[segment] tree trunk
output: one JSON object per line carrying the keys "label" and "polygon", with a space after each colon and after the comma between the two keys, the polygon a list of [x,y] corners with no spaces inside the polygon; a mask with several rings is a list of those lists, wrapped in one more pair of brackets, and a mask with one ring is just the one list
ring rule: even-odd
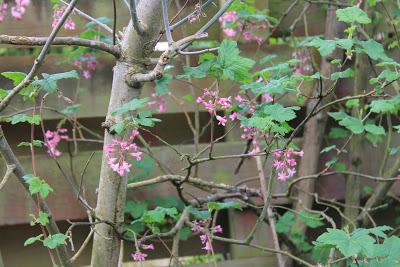
{"label": "tree trunk", "polygon": [[[360,204],[360,197],[361,193],[360,184],[360,178],[355,175],[348,175],[346,181],[346,188],[345,201],[346,207],[343,214],[357,226],[357,218],[359,211],[358,207]],[[368,57],[364,52],[357,55],[355,63],[355,71],[353,91],[353,95],[357,95],[360,94],[368,88]],[[350,144],[350,170],[358,173],[360,169],[362,157],[363,141],[364,136],[361,133],[353,137]],[[352,117],[359,117],[359,107],[352,107]],[[348,224],[347,220],[343,220],[343,225]],[[362,106],[361,102],[359,106]]]}
{"label": "tree trunk", "polygon": [[[140,96],[142,84],[137,84],[134,88],[129,86],[125,81],[125,77],[127,73],[140,73],[146,70],[146,64],[149,56],[153,51],[155,43],[161,28],[161,0],[156,0],[148,1],[142,0],[137,7],[137,13],[145,31],[141,36],[134,29],[131,21],[128,26],[123,38],[121,45],[122,56],[117,63],[113,70],[114,73],[110,100],[106,120],[107,125],[121,121],[122,117],[111,118],[111,112],[132,99]],[[124,215],[123,210],[125,203],[127,187],[127,176],[121,177],[109,168],[105,154],[103,155],[96,210],[96,217],[100,220],[104,220],[112,223],[115,227],[102,223],[96,225],[93,246],[91,266],[95,267],[102,266],[117,266],[120,249],[120,240],[118,234],[115,230],[121,231],[122,225],[124,221]],[[104,140],[104,144],[109,144],[115,138],[122,139],[124,135],[120,136],[112,135],[106,129]]]}
{"label": "tree trunk", "polygon": [[[304,130],[302,148],[303,146],[304,156],[301,161],[299,167],[299,176],[303,176],[315,174],[318,170],[319,161],[321,146],[325,130],[327,119],[327,110],[325,110],[310,119],[305,125]],[[313,202],[313,196],[310,194],[314,192],[315,181],[312,179],[300,181],[295,188],[294,195],[297,199],[295,202],[294,207],[297,211],[301,211],[305,209],[311,209]],[[339,23],[336,18],[336,6],[329,6],[327,14],[325,29],[325,39],[333,39],[340,35],[341,28]],[[330,63],[331,60],[335,58],[342,59],[342,51],[336,49],[331,56],[322,58],[321,73],[324,77],[330,77],[332,73],[338,71],[338,67]],[[307,102],[307,113],[309,114],[313,109],[318,99],[314,99]],[[326,92],[334,83],[330,80],[324,80],[322,92]],[[304,234],[306,229],[305,225],[298,221],[296,225]],[[323,99],[322,104],[327,103],[332,99],[333,93],[332,93]],[[319,88],[316,89],[315,95],[319,95]]]}

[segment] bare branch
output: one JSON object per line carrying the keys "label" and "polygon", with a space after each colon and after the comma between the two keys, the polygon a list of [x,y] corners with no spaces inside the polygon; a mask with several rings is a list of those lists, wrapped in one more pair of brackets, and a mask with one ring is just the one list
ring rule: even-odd
{"label": "bare branch", "polygon": [[12,98],[20,92],[24,88],[31,83],[31,81],[39,69],[42,64],[45,57],[53,41],[63,25],[75,6],[79,0],[72,0],[64,12],[60,19],[56,25],[53,29],[43,47],[39,55],[35,60],[33,65],[30,71],[23,81],[21,82],[9,92],[9,93],[0,103],[0,112],[4,110],[8,105]]}
{"label": "bare branch", "polygon": [[167,39],[169,45],[173,43],[174,42],[173,39],[170,27],[168,15],[168,0],[162,0],[162,6],[163,20],[165,32]]}
{"label": "bare branch", "polygon": [[143,35],[145,31],[145,27],[144,26],[139,20],[137,15],[136,4],[136,0],[130,0],[129,5],[130,3],[130,11],[132,22],[132,24],[135,30],[139,35]]}
{"label": "bare branch", "polygon": [[0,183],[0,191],[3,188],[11,175],[16,167],[16,165],[12,164],[14,165],[7,165],[7,169],[5,174],[1,182]]}
{"label": "bare branch", "polygon": [[[91,48],[103,51],[111,54],[117,58],[119,58],[120,54],[119,47],[111,45],[104,42],[93,40],[84,39],[73,37],[57,37],[53,39],[52,45],[75,46],[79,46]],[[0,35],[0,44],[22,45],[25,46],[41,46],[45,45],[48,40],[48,37],[32,37],[20,36]]]}

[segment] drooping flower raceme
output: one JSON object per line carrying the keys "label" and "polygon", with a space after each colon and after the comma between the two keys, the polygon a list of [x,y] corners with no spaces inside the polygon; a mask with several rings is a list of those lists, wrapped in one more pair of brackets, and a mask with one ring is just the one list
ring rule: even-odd
{"label": "drooping flower raceme", "polygon": [[0,22],[3,22],[5,18],[7,10],[8,5],[6,4],[8,3],[0,3]]}
{"label": "drooping flower raceme", "polygon": [[280,150],[273,151],[273,155],[274,159],[273,166],[276,170],[278,173],[278,180],[281,181],[285,181],[290,178],[293,177],[296,172],[295,166],[297,165],[296,159],[293,157],[297,156],[302,158],[304,154],[303,150],[298,152],[291,148],[289,148],[284,151]]}
{"label": "drooping flower raceme", "polygon": [[30,0],[15,0],[15,7],[14,5],[11,9],[11,15],[17,20],[21,20],[23,15],[25,14],[26,10],[26,9],[29,5],[30,4]]}
{"label": "drooping flower raceme", "polygon": [[162,113],[166,111],[166,107],[167,103],[166,99],[161,95],[154,93],[152,93],[151,96],[154,99],[148,102],[147,103],[148,107],[155,106],[158,108],[156,110],[158,113]]}
{"label": "drooping flower raceme", "polygon": [[136,136],[139,134],[137,130],[133,130],[131,135],[128,141],[119,140],[113,139],[111,144],[105,144],[104,147],[105,153],[107,157],[107,162],[111,169],[117,173],[122,177],[130,172],[131,164],[127,162],[127,158],[133,158],[138,161],[142,159],[141,158],[142,152],[139,151],[137,145],[133,142]]}
{"label": "drooping flower raceme", "polygon": [[[65,7],[62,7],[58,5],[55,5],[54,8],[53,17],[52,28],[55,28],[58,23],[60,20],[65,10]],[[68,17],[64,24],[64,29],[69,30],[75,30],[75,28],[76,26],[74,21],[69,17]]]}
{"label": "drooping flower raceme", "polygon": [[74,65],[80,67],[78,68],[82,69],[82,74],[83,78],[88,79],[92,77],[92,72],[96,69],[97,63],[96,56],[93,54],[95,53],[84,53],[77,59],[73,62]]}
{"label": "drooping flower raceme", "polygon": [[248,18],[242,21],[239,17],[237,11],[228,11],[223,14],[219,19],[220,25],[223,31],[226,36],[231,38],[236,36],[239,31],[242,35],[244,40],[247,41],[256,41],[259,46],[263,43],[263,37],[260,36],[253,33],[253,29],[266,29],[268,21],[264,20],[250,21]]}
{"label": "drooping flower raceme", "polygon": [[59,157],[62,153],[57,149],[58,144],[63,140],[68,140],[69,138],[67,134],[67,129],[63,128],[59,128],[55,131],[46,130],[45,135],[45,145],[48,149],[48,151],[49,155],[53,158]]}
{"label": "drooping flower raceme", "polygon": [[[131,255],[134,261],[145,261],[145,260],[148,256],[148,254],[141,252],[138,247],[138,249],[134,252],[136,253],[132,253]],[[155,249],[153,244],[147,244],[149,245],[143,244],[141,244],[140,247],[144,250],[153,250]]]}
{"label": "drooping flower raceme", "polygon": [[[203,220],[205,221],[193,221],[192,224],[193,224],[192,229],[191,229],[193,233],[203,233],[199,236],[201,243],[205,246],[201,249],[208,251],[212,251],[213,249],[212,250],[211,236],[208,235],[206,230],[206,226],[208,222],[209,221]],[[210,229],[212,232],[214,234],[223,232],[223,228],[219,225],[214,226],[216,227]]]}

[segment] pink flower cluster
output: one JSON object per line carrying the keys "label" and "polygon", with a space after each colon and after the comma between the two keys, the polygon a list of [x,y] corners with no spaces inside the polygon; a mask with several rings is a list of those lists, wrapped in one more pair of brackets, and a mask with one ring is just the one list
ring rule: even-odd
{"label": "pink flower cluster", "polygon": [[290,148],[286,149],[286,151],[278,150],[277,150],[272,153],[274,158],[273,167],[277,170],[278,174],[278,180],[281,181],[285,181],[291,177],[293,177],[296,172],[295,165],[296,167],[297,163],[294,157],[295,156],[303,157],[304,153],[302,150],[298,152],[294,151],[294,149]]}
{"label": "pink flower cluster", "polygon": [[166,111],[166,107],[167,103],[166,99],[161,95],[155,94],[157,93],[152,93],[151,96],[154,99],[146,104],[150,107],[155,106],[157,107],[156,111],[159,113],[162,113]]}
{"label": "pink flower cluster", "polygon": [[3,22],[5,18],[7,11],[7,7],[8,7],[7,3],[1,3],[0,6],[0,22]]}
{"label": "pink flower cluster", "polygon": [[[62,7],[58,5],[55,5],[54,8],[53,17],[52,28],[55,28],[64,13],[65,9],[65,7]],[[75,30],[75,28],[76,26],[74,21],[69,17],[68,17],[65,22],[63,26],[65,30]]]}
{"label": "pink flower cluster", "polygon": [[92,72],[96,69],[97,63],[97,62],[96,58],[94,54],[86,53],[84,53],[77,59],[72,63],[77,66],[81,69],[82,69],[82,76],[86,79],[87,79],[91,78],[92,74]]}
{"label": "pink flower cluster", "polygon": [[232,106],[232,97],[230,96],[226,98],[223,98],[219,97],[217,92],[215,91],[211,91],[207,88],[203,88],[203,96],[197,98],[196,102],[204,107],[211,115],[215,116],[218,121],[218,125],[220,125],[225,126],[227,122],[227,117],[223,116],[216,115],[216,110],[220,109],[225,110],[230,109]]}
{"label": "pink flower cluster", "polygon": [[[203,233],[200,235],[200,239],[201,243],[205,246],[201,249],[208,251],[213,251],[212,246],[211,242],[212,242],[211,238],[209,235],[205,234],[205,226],[207,223],[207,221],[193,221],[192,232],[197,233]],[[211,229],[212,233],[214,234],[223,232],[223,228],[219,225],[216,225],[215,227]]]}
{"label": "pink flower cluster", "polygon": [[68,140],[69,138],[67,134],[67,129],[63,128],[57,128],[57,130],[56,131],[52,131],[48,130],[45,132],[45,145],[48,149],[48,151],[49,155],[53,158],[59,157],[62,153],[57,149],[58,144],[63,140]]}
{"label": "pink flower cluster", "polygon": [[126,161],[128,157],[134,157],[137,161],[141,160],[142,152],[138,151],[137,144],[133,143],[134,139],[139,133],[137,130],[133,130],[131,135],[128,141],[121,141],[113,139],[111,144],[105,144],[104,147],[105,153],[107,157],[107,162],[111,169],[116,172],[122,177],[130,171],[131,164]]}
{"label": "pink flower cluster", "polygon": [[224,13],[219,19],[219,21],[224,33],[227,37],[235,37],[239,31],[241,32],[244,40],[249,41],[255,40],[260,46],[263,42],[263,38],[252,33],[252,29],[267,29],[267,22],[262,20],[261,24],[253,22],[247,20],[243,22],[239,21],[238,15],[236,11],[230,11]]}
{"label": "pink flower cluster", "polygon": [[[15,6],[11,7],[11,15],[17,20],[21,20],[23,15],[26,13],[26,9],[29,5],[30,4],[30,0],[15,0]],[[8,6],[8,4],[3,2],[4,3],[0,3],[0,22],[3,22],[5,18],[7,12]]]}
{"label": "pink flower cluster", "polygon": [[[134,261],[145,261],[146,257],[147,259],[148,254],[142,252],[138,249],[137,248],[136,252],[131,254],[132,257]],[[140,247],[145,250],[154,250],[154,245],[152,244],[146,245],[144,244],[140,246]]]}

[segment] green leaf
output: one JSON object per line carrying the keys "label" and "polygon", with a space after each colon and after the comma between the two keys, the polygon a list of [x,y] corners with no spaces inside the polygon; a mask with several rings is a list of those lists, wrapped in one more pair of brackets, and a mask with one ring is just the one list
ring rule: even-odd
{"label": "green leaf", "polygon": [[193,103],[194,101],[194,99],[192,95],[190,94],[183,96],[182,99],[189,103]]}
{"label": "green leaf", "polygon": [[39,212],[39,217],[37,218],[37,222],[44,226],[48,224],[49,222],[49,215],[47,213],[40,211]]}
{"label": "green leaf", "polygon": [[47,247],[51,249],[54,249],[60,245],[65,244],[67,243],[65,242],[68,238],[69,237],[63,234],[59,233],[59,234],[50,235],[45,239],[43,240],[43,244],[46,248]]}
{"label": "green leaf", "polygon": [[41,234],[35,237],[31,237],[27,239],[24,243],[24,246],[27,246],[32,244],[40,240],[41,240],[41,239],[43,236],[43,234]]}
{"label": "green leaf", "polygon": [[371,20],[365,12],[358,7],[356,6],[351,6],[353,7],[349,7],[342,9],[340,9],[336,10],[336,15],[339,21],[341,21],[347,23],[352,23],[356,22],[362,24],[367,24],[371,23]]}
{"label": "green leaf", "polygon": [[183,69],[184,73],[185,74],[177,75],[177,79],[182,79],[191,77],[196,78],[203,78],[207,77],[208,73],[208,72],[213,65],[214,64],[216,63],[216,59],[214,59],[212,60],[206,61],[202,63],[198,66],[196,67],[192,67],[184,66]]}
{"label": "green leaf", "polygon": [[311,228],[317,228],[324,225],[323,221],[323,217],[322,219],[319,214],[314,213],[305,211],[301,211],[299,215],[299,219],[306,225]]}
{"label": "green leaf", "polygon": [[238,202],[209,202],[207,203],[209,211],[211,211],[216,210],[216,211],[224,209],[228,209],[230,208],[242,210],[241,204]]}
{"label": "green leaf", "polygon": [[39,125],[41,121],[41,119],[40,115],[37,115],[29,116],[25,114],[17,114],[5,120],[13,125],[20,123],[25,123],[25,122],[36,125]]}
{"label": "green leaf", "polygon": [[347,108],[351,108],[359,106],[359,99],[351,99],[347,101],[346,101],[345,105]]}
{"label": "green leaf", "polygon": [[40,86],[44,90],[49,93],[53,93],[57,90],[58,86],[58,81],[62,79],[71,79],[69,78],[79,79],[79,75],[76,70],[72,70],[72,71],[54,74],[50,74],[42,73],[43,79],[34,81],[32,84]]}
{"label": "green leaf", "polygon": [[314,38],[309,42],[305,44],[307,45],[305,46],[310,46],[318,48],[319,53],[320,51],[321,56],[327,56],[331,54],[334,50],[336,46],[336,42],[333,40],[324,40],[318,37]]}
{"label": "green leaf", "polygon": [[129,111],[134,111],[146,107],[146,104],[149,100],[149,98],[135,99],[137,98],[135,98],[116,109],[111,113],[112,116],[116,116],[117,115],[122,114]]}
{"label": "green leaf", "polygon": [[392,99],[385,99],[375,100],[370,103],[371,111],[375,113],[395,113],[399,110],[400,104],[399,98],[396,98]]}
{"label": "green leaf", "polygon": [[16,86],[22,82],[22,81],[26,76],[26,74],[22,72],[2,72],[1,75],[13,81],[13,85]]}
{"label": "green leaf", "polygon": [[321,153],[326,153],[330,151],[335,150],[337,148],[336,145],[333,145],[326,147],[323,149],[322,149],[320,153],[323,154]]}
{"label": "green leaf", "polygon": [[360,235],[358,234],[353,236],[347,233],[342,230],[328,228],[327,232],[318,237],[314,244],[317,246],[330,246],[335,247],[346,257],[353,256],[362,252],[367,252],[372,247],[376,240],[367,234]]}
{"label": "green leaf", "polygon": [[385,135],[386,133],[384,127],[375,125],[373,124],[366,124],[364,127],[366,131],[367,132],[368,132],[374,135]]}
{"label": "green leaf", "polygon": [[276,103],[271,105],[272,104],[263,105],[261,111],[265,114],[270,116],[276,121],[281,122],[290,121],[296,118],[296,114],[293,110],[298,110],[301,108],[297,106],[288,107],[284,107],[280,104]]}
{"label": "green leaf", "polygon": [[360,134],[364,132],[364,126],[361,120],[357,118],[349,116],[340,121],[339,124],[343,126],[354,133],[355,134]]}
{"label": "green leaf", "polygon": [[379,43],[372,39],[367,40],[369,41],[361,41],[359,42],[364,51],[371,59],[376,60],[380,59],[386,61],[394,61],[390,58],[386,56],[383,45]]}
{"label": "green leaf", "polygon": [[295,223],[295,217],[293,213],[289,211],[286,211],[284,215],[280,217],[276,224],[276,231],[279,233],[288,233],[291,229]]}
{"label": "green leaf", "polygon": [[160,95],[164,95],[168,94],[169,90],[168,87],[170,83],[172,80],[172,75],[171,75],[169,70],[173,67],[168,65],[167,66],[165,69],[164,74],[161,79],[155,80],[155,83],[156,85],[154,89],[157,94]]}
{"label": "green leaf", "polygon": [[124,213],[129,214],[133,219],[137,219],[141,217],[147,210],[147,204],[144,202],[140,202],[129,200],[125,202]]}
{"label": "green leaf", "polygon": [[334,139],[346,138],[349,134],[350,133],[346,130],[342,128],[333,127],[332,129],[331,127],[329,134],[329,138]]}
{"label": "green leaf", "polygon": [[[338,46],[339,46],[344,49],[349,50],[353,47],[354,43],[355,42],[351,39],[335,39],[336,42]],[[331,63],[333,64],[332,61]]]}
{"label": "green leaf", "polygon": [[143,216],[143,222],[148,223],[146,224],[157,223],[161,223],[161,224],[165,222],[165,219],[167,215],[175,219],[177,218],[178,211],[177,210],[175,207],[169,208],[157,207],[156,209],[145,212],[145,214]]}
{"label": "green leaf", "polygon": [[141,160],[139,161],[133,161],[133,166],[134,172],[135,170],[134,176],[130,177],[129,180],[131,182],[135,182],[143,180],[150,177],[150,176],[153,172],[155,164],[154,159],[148,156],[143,156]]}
{"label": "green leaf", "polygon": [[208,210],[199,210],[191,206],[190,206],[186,209],[188,209],[188,212],[198,219],[204,220],[207,219],[211,218],[211,212]]}
{"label": "green leaf", "polygon": [[255,63],[255,61],[248,58],[243,57],[239,56],[240,52],[235,41],[224,39],[219,48],[218,53],[217,61],[218,65],[214,66],[216,68],[222,70],[222,78],[224,79],[237,81],[242,82],[249,82],[252,77],[249,71]]}
{"label": "green leaf", "polygon": [[339,79],[354,77],[354,71],[350,68],[349,68],[344,71],[340,72],[336,72],[331,75],[331,80],[335,81]]}
{"label": "green leaf", "polygon": [[180,229],[179,234],[180,240],[184,241],[188,240],[191,235],[192,235],[192,231],[190,227],[186,226],[184,226]]}
{"label": "green leaf", "polygon": [[347,117],[348,115],[344,112],[328,112],[328,115],[337,121],[339,121]]}
{"label": "green leaf", "polygon": [[29,186],[29,191],[32,195],[38,193],[39,193],[42,198],[45,199],[51,191],[52,193],[53,191],[53,189],[43,180],[39,177],[38,177],[31,175],[26,175],[23,177],[25,181]]}
{"label": "green leaf", "polygon": [[[42,147],[44,143],[43,141],[39,140],[33,140],[33,146],[38,147]],[[20,142],[17,147],[31,147],[32,143],[30,142]]]}

